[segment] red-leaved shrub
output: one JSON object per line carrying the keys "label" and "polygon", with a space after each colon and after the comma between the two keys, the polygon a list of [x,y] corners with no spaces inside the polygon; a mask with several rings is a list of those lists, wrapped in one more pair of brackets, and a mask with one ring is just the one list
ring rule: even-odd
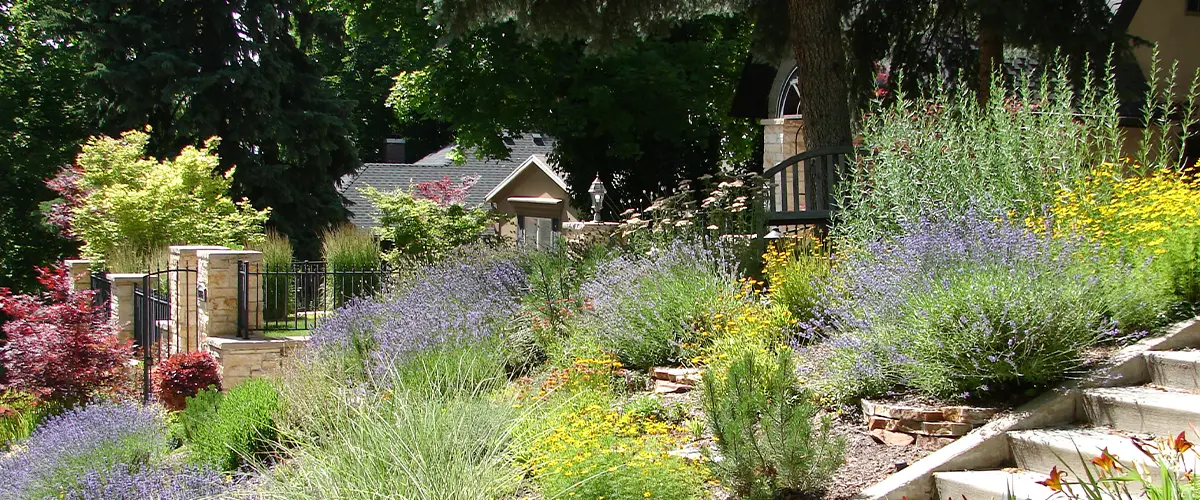
{"label": "red-leaved shrub", "polygon": [[159,399],[166,408],[177,411],[183,410],[186,404],[186,398],[195,396],[200,390],[213,386],[219,389],[221,381],[219,364],[214,356],[206,351],[195,351],[175,354],[162,361],[154,368],[153,375],[155,390]]}
{"label": "red-leaved shrub", "polygon": [[10,318],[3,326],[8,341],[0,348],[0,359],[7,371],[7,388],[29,392],[44,400],[68,403],[77,402],[97,394],[112,394],[127,388],[128,382],[122,366],[133,354],[131,342],[118,340],[116,327],[97,314],[93,302],[93,294],[90,290],[72,291],[67,270],[61,266],[51,268],[38,268],[40,283],[48,290],[40,294],[14,295],[9,288],[0,288],[0,307]]}

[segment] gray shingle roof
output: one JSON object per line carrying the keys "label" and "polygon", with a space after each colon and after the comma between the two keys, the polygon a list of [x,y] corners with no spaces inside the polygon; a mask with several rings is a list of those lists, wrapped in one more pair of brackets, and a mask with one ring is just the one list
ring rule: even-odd
{"label": "gray shingle roof", "polygon": [[411,185],[423,182],[441,180],[445,175],[456,181],[465,176],[479,176],[478,182],[470,189],[465,204],[470,207],[481,206],[486,195],[532,155],[549,156],[554,144],[552,138],[535,139],[531,133],[519,138],[512,138],[508,145],[511,151],[508,160],[482,160],[475,157],[474,150],[468,152],[466,164],[457,165],[447,156],[454,146],[448,146],[411,164],[383,163],[365,163],[355,174],[344,177],[340,183],[340,191],[349,202],[347,208],[351,213],[350,222],[359,227],[372,227],[376,225],[377,210],[360,191],[368,185],[382,191],[391,191],[397,189],[408,189]]}

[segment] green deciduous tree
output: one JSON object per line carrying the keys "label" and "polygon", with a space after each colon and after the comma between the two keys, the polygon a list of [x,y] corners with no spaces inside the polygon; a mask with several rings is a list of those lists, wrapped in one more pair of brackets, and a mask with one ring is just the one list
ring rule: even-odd
{"label": "green deciduous tree", "polygon": [[213,137],[199,148],[187,146],[174,159],[159,161],[142,156],[150,137],[147,132],[129,131],[117,138],[103,137],[91,138],[83,147],[77,162],[79,188],[85,194],[77,206],[70,208],[73,214],[72,233],[85,243],[83,249],[87,256],[103,257],[118,249],[150,252],[171,244],[243,245],[261,240],[269,209],[254,210],[245,199],[235,202],[228,196],[232,173],[213,175],[219,170],[220,160],[214,152],[219,141]]}
{"label": "green deciduous tree", "polygon": [[375,229],[381,240],[392,243],[393,248],[385,254],[385,260],[392,264],[399,264],[407,260],[426,260],[439,258],[452,248],[480,240],[485,229],[494,220],[487,210],[478,208],[469,209],[458,203],[440,205],[433,200],[418,198],[405,191],[380,192],[374,188],[366,188],[364,192],[374,205],[379,208],[380,214],[378,218],[379,226]]}

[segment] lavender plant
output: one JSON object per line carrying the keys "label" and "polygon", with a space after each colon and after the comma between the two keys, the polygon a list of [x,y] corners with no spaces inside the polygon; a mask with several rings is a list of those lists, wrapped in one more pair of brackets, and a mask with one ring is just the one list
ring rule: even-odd
{"label": "lavender plant", "polygon": [[55,498],[70,500],[148,499],[163,500],[186,500],[215,497],[227,490],[228,484],[223,473],[215,470],[187,466],[177,469],[166,467],[146,466],[136,467],[125,464],[118,464],[107,468],[98,468],[85,472],[71,485],[62,489]]}
{"label": "lavender plant", "polygon": [[519,309],[519,300],[527,288],[527,277],[514,262],[506,257],[450,261],[425,267],[409,280],[408,286],[379,298],[352,300],[312,333],[312,346],[318,355],[327,357],[331,355],[343,361],[351,373],[383,380],[392,367],[411,359],[417,354],[454,346],[476,345],[495,340],[504,320]]}
{"label": "lavender plant", "polygon": [[119,465],[139,466],[169,450],[162,410],[130,403],[101,402],[69,411],[48,419],[20,445],[23,450],[0,457],[0,498],[45,498],[89,473],[103,477],[102,472]]}
{"label": "lavender plant", "polygon": [[719,248],[711,249],[700,244],[677,240],[664,248],[652,251],[647,255],[622,255],[600,264],[593,277],[581,287],[582,294],[593,301],[596,334],[602,345],[614,352],[624,364],[635,367],[677,363],[685,359],[685,344],[694,343],[697,324],[707,320],[714,312],[726,310],[731,303],[738,300],[737,269],[734,260]]}
{"label": "lavender plant", "polygon": [[1036,235],[1000,217],[984,217],[970,209],[963,218],[947,213],[901,222],[900,237],[872,242],[851,252],[839,263],[823,300],[830,306],[806,327],[808,332],[838,331],[831,343],[837,351],[832,364],[842,395],[879,393],[900,384],[930,395],[945,397],[984,397],[1004,391],[1048,384],[1081,369],[1087,349],[1117,336],[1113,302],[1129,300],[1113,291],[1129,291],[1101,261],[1087,257],[1094,252],[1076,240]]}

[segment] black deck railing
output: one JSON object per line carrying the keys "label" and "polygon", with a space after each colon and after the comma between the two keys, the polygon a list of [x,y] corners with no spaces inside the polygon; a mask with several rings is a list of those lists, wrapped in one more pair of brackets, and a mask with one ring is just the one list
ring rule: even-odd
{"label": "black deck railing", "polygon": [[[766,218],[769,225],[809,224],[828,225],[832,215],[832,207],[819,205],[815,200],[830,199],[834,184],[844,173],[845,168],[853,158],[856,152],[850,147],[833,147],[804,152],[790,157],[764,172],[768,187]],[[810,180],[824,176],[825,182],[819,185]],[[821,176],[814,175],[819,171],[825,175]]]}
{"label": "black deck railing", "polygon": [[376,267],[347,269],[334,267],[322,261],[301,261],[277,266],[242,261],[238,265],[238,301],[239,305],[238,324],[239,336],[246,338],[251,334],[271,331],[290,332],[305,332],[316,328],[328,314],[355,298],[375,295],[385,289],[400,274],[398,270],[385,265]]}

